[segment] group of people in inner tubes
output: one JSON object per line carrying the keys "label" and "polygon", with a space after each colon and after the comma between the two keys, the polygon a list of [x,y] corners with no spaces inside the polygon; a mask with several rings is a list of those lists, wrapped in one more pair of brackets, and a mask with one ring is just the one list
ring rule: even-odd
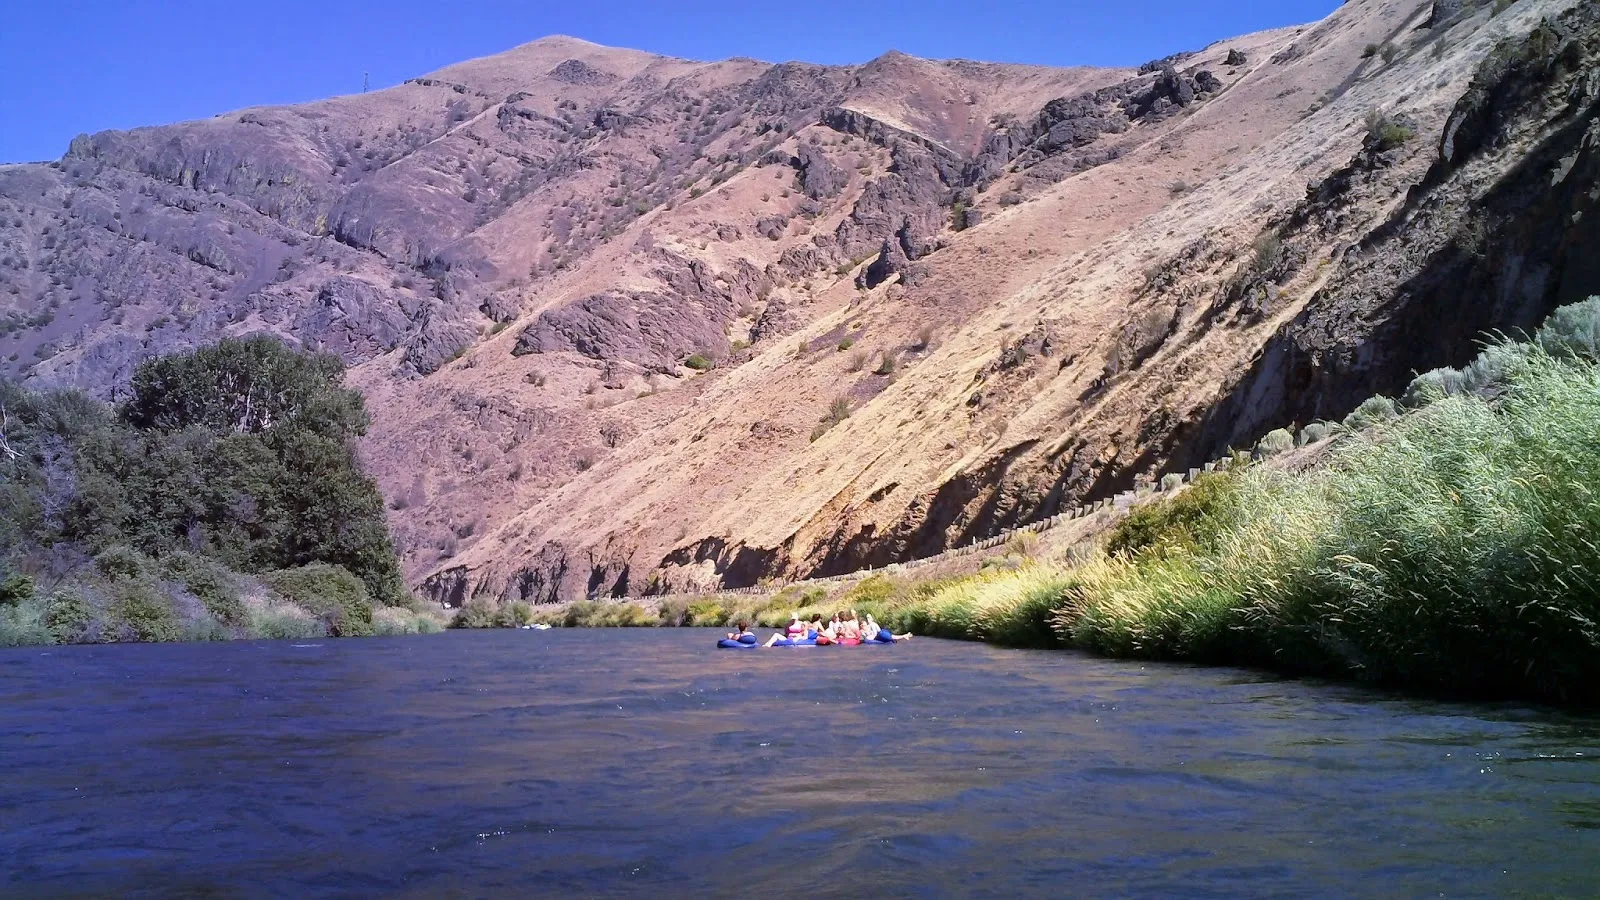
{"label": "group of people in inner tubes", "polygon": [[870,613],[862,621],[853,609],[837,612],[829,621],[824,622],[820,613],[813,614],[808,622],[796,614],[791,614],[787,627],[775,633],[762,645],[747,622],[738,622],[735,630],[718,644],[725,646],[736,644],[747,647],[763,647],[826,646],[830,645],[851,646],[867,643],[888,643],[911,638],[911,633],[897,634],[877,624]]}

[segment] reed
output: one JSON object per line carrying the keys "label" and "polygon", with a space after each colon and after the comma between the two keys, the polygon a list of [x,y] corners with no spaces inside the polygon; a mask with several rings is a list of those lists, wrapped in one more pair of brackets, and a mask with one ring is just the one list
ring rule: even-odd
{"label": "reed", "polygon": [[1062,601],[1053,618],[1058,634],[1076,646],[1114,655],[1244,663],[1418,686],[1444,692],[1590,703],[1600,700],[1600,490],[1600,371],[1586,361],[1557,359],[1534,345],[1502,376],[1503,390],[1494,401],[1475,394],[1440,397],[1426,407],[1352,437],[1318,470],[1293,476],[1258,466],[1236,476],[1235,520],[1204,540],[1170,551],[1102,561],[1081,570],[1082,589]]}

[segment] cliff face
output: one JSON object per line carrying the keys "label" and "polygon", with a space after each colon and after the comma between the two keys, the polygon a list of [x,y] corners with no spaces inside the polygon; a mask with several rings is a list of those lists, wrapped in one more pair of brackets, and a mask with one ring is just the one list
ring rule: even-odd
{"label": "cliff face", "polygon": [[410,576],[440,600],[458,601],[477,591],[535,601],[751,582],[766,575],[830,572],[925,554],[1246,442],[1278,424],[1340,414],[1372,391],[1394,391],[1416,370],[1463,361],[1481,330],[1529,324],[1571,295],[1594,291],[1593,9],[1560,0],[1522,0],[1505,9],[1351,0],[1323,22],[1242,37],[1134,70],[1053,69],[886,56],[859,67],[676,60],[554,37],[366,95],[79,139],[56,164],[0,167],[0,358],[10,374],[114,390],[140,357],[228,335],[264,331],[342,354],[374,415],[364,452],[383,487]]}
{"label": "cliff face", "polygon": [[[1492,50],[1443,124],[1436,160],[1391,214],[1355,244],[1302,311],[1273,335],[1239,384],[1209,413],[1187,451],[1187,459],[1199,460],[1229,444],[1243,445],[1268,428],[1320,418],[1339,418],[1373,393],[1397,395],[1418,371],[1463,364],[1477,353],[1485,333],[1531,330],[1557,306],[1583,299],[1600,289],[1600,85],[1600,10],[1589,4],[1538,24],[1531,32],[1506,39]],[[1308,189],[1308,199],[1288,215],[1285,230],[1305,240],[1317,239],[1317,225],[1368,192],[1361,177],[1384,160],[1370,146],[1350,166]]]}

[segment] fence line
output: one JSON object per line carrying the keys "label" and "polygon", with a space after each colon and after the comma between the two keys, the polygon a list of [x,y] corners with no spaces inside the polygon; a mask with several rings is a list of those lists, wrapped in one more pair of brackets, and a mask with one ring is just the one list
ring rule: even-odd
{"label": "fence line", "polygon": [[[1168,473],[1157,481],[1118,493],[1111,497],[1077,506],[1067,511],[1003,530],[998,534],[925,557],[879,567],[878,571],[893,569],[899,571],[918,568],[946,560],[960,558],[1002,545],[1017,533],[1040,533],[1063,523],[1086,517],[1108,509],[1127,509],[1144,498],[1169,492],[1192,482],[1202,474],[1227,469],[1231,460],[1225,458],[1182,472]],[[710,595],[758,595],[773,594],[794,586],[835,583],[871,574],[875,569],[870,565],[851,572],[737,588],[695,592],[678,592],[639,599],[662,600],[688,598]]]}

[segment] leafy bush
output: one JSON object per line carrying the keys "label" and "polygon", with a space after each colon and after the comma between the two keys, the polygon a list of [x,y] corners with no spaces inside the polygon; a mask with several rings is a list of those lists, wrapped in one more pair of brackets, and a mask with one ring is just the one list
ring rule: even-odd
{"label": "leafy bush", "polygon": [[314,639],[328,636],[329,632],[325,624],[309,612],[291,603],[279,601],[270,601],[264,604],[248,607],[249,629],[252,634],[265,639]]}
{"label": "leafy bush", "polygon": [[197,350],[147,360],[136,369],[131,382],[131,397],[122,411],[122,418],[137,429],[170,433],[197,426],[214,433],[285,434],[297,430],[342,438],[362,435],[369,422],[359,393],[342,388],[344,365],[335,355],[297,352],[270,336],[227,340]]}
{"label": "leafy bush", "polygon": [[688,614],[688,600],[680,597],[663,599],[658,603],[657,614],[658,624],[667,627],[678,627],[686,625]]}
{"label": "leafy bush", "polygon": [[882,356],[879,364],[874,371],[874,375],[885,376],[892,375],[895,371],[897,367],[897,360],[893,355],[885,351]]}
{"label": "leafy bush", "polygon": [[0,605],[0,647],[25,646],[56,643],[56,636],[49,626],[47,606],[35,596],[30,596],[26,600]]}
{"label": "leafy bush", "polygon": [[36,587],[33,579],[26,575],[19,573],[11,573],[0,579],[0,606],[18,606],[22,604],[31,602],[36,599]]}
{"label": "leafy bush", "polygon": [[69,585],[56,590],[47,598],[43,621],[55,643],[78,643],[94,640],[100,636],[96,615],[96,603],[83,586]]}
{"label": "leafy bush", "polygon": [[1401,405],[1408,408],[1417,408],[1447,397],[1460,395],[1468,392],[1466,380],[1460,370],[1449,368],[1440,368],[1418,375],[1408,386],[1401,399]]}
{"label": "leafy bush", "polygon": [[435,633],[441,629],[438,623],[431,615],[400,607],[380,607],[374,611],[373,624],[373,634],[378,635],[409,635]]}
{"label": "leafy bush", "polygon": [[1160,554],[1179,549],[1187,549],[1209,543],[1228,522],[1232,513],[1234,499],[1234,476],[1230,473],[1214,472],[1201,474],[1184,490],[1169,498],[1161,498],[1136,506],[1111,530],[1107,543],[1107,553],[1128,556],[1145,553]]}
{"label": "leafy bush", "polygon": [[708,371],[714,367],[714,362],[706,356],[697,352],[688,357],[684,362],[684,366],[697,371]]}
{"label": "leafy bush", "polygon": [[684,621],[685,625],[694,627],[715,626],[722,626],[728,623],[729,611],[716,598],[708,598],[694,601],[688,605]]}
{"label": "leafy bush", "polygon": [[170,599],[164,595],[150,582],[138,578],[118,577],[111,584],[113,599],[111,607],[111,634],[120,640],[155,641],[176,641],[184,636]]}
{"label": "leafy bush", "polygon": [[224,625],[240,625],[247,620],[236,577],[225,567],[215,561],[193,553],[177,552],[163,557],[159,564],[164,577],[180,583],[200,600],[208,612]]}
{"label": "leafy bush", "polygon": [[121,577],[136,579],[148,579],[153,577],[156,568],[153,560],[136,550],[122,545],[117,545],[108,548],[97,555],[94,560],[95,568],[103,575],[110,578]]}
{"label": "leafy bush", "polygon": [[500,604],[491,597],[483,596],[476,596],[467,600],[457,612],[451,621],[449,627],[455,629],[477,629],[503,627]]}
{"label": "leafy bush", "polygon": [[316,563],[302,567],[275,571],[260,576],[262,581],[284,598],[309,612],[325,625],[329,633],[335,636],[360,636],[372,634],[373,615],[369,596],[363,582],[343,567],[324,563]]}

